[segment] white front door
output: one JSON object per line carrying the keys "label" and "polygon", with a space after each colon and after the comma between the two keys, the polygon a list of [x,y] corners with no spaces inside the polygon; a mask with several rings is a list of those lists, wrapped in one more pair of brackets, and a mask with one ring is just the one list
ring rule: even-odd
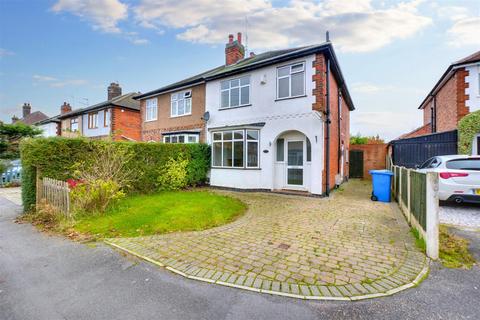
{"label": "white front door", "polygon": [[286,172],[286,186],[289,187],[299,188],[303,188],[304,184],[304,140],[287,140],[286,157],[287,161]]}

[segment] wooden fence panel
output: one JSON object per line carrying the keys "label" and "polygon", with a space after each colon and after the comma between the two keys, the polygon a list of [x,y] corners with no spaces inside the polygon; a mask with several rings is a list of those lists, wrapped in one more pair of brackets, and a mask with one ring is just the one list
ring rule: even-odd
{"label": "wooden fence panel", "polygon": [[401,182],[401,187],[400,185],[401,191],[401,200],[405,206],[408,206],[408,180],[407,175],[408,173],[406,168],[400,168]]}
{"label": "wooden fence panel", "polygon": [[66,182],[45,177],[41,180],[36,181],[42,185],[38,186],[37,184],[37,203],[43,200],[44,201],[55,208],[61,213],[70,219],[70,190],[68,185]]}
{"label": "wooden fence panel", "polygon": [[411,186],[410,184],[411,191],[410,204],[411,212],[425,232],[426,230],[426,216],[427,212],[426,207],[426,174],[414,171],[411,171]]}

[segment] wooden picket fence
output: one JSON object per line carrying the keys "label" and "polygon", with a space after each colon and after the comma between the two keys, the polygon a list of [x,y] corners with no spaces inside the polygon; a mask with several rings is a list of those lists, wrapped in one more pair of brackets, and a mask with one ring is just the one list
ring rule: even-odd
{"label": "wooden picket fence", "polygon": [[57,180],[50,178],[45,177],[42,179],[37,179],[37,196],[36,200],[38,204],[42,202],[45,202],[53,207],[66,217],[71,219],[70,204],[70,190],[67,182]]}

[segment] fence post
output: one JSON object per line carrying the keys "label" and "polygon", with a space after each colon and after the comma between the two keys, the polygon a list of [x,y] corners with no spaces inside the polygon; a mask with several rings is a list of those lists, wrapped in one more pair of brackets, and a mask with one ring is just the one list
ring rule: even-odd
{"label": "fence post", "polygon": [[398,186],[397,195],[398,193],[398,198],[397,200],[401,208],[402,200],[402,167],[399,167],[398,174],[399,181]]}
{"label": "fence post", "polygon": [[433,172],[426,173],[426,247],[427,255],[432,259],[436,260],[439,256],[439,209],[438,188],[439,190],[438,181],[438,174]]}
{"label": "fence post", "polygon": [[411,182],[411,169],[407,169],[407,220],[410,225],[411,222]]}

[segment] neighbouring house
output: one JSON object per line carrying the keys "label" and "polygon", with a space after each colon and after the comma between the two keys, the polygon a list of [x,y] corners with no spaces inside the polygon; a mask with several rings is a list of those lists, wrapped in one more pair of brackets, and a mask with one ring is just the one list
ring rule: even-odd
{"label": "neighbouring house", "polygon": [[58,116],[53,116],[55,117],[48,118],[39,122],[34,125],[42,130],[42,135],[43,137],[47,137],[60,136],[61,134],[61,122],[58,118]]}
{"label": "neighbouring house", "polygon": [[57,116],[61,123],[61,135],[67,137],[82,136],[99,139],[111,137],[115,140],[124,140],[141,141],[140,109],[139,102],[133,98],[137,93],[134,92],[122,95],[122,89],[118,83],[111,83],[108,88],[107,99],[106,101],[84,108],[73,110],[69,104],[65,103],[61,109],[61,114]]}
{"label": "neighbouring house", "polygon": [[[401,136],[399,139],[403,139],[421,136],[434,133],[438,133],[455,130],[460,120],[469,113],[480,110],[480,50],[467,57],[453,63],[449,66],[419,106],[423,113],[423,126]],[[473,148],[476,150],[480,134],[479,132],[474,142]]]}
{"label": "neighbouring house", "polygon": [[348,177],[348,163],[350,111],[355,110],[332,45],[329,41],[322,44],[251,54],[246,58],[240,32],[235,40],[231,34],[225,48],[225,64],[203,76],[206,82],[207,140],[212,146],[212,165],[209,183],[214,186],[244,189],[277,190],[292,190],[317,195],[328,194],[331,189]]}
{"label": "neighbouring house", "polygon": [[166,143],[191,143],[206,142],[205,133],[205,120],[202,118],[205,112],[205,75],[213,70],[208,71],[158,89],[138,95],[134,98],[140,101],[141,126],[141,135],[143,141],[158,141]]}
{"label": "neighbouring house", "polygon": [[35,125],[40,122],[49,118],[49,117],[42,112],[40,111],[31,112],[32,108],[30,104],[31,103],[25,103],[23,104],[22,109],[22,118],[19,118],[15,116],[12,117],[12,123],[21,122],[28,125]]}

